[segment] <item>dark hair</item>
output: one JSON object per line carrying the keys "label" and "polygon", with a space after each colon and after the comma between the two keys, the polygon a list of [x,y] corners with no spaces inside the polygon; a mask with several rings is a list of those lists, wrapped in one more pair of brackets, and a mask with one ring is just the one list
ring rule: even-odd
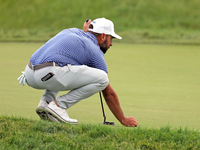
{"label": "dark hair", "polygon": [[89,29],[93,29],[93,25],[91,23],[89,26]]}

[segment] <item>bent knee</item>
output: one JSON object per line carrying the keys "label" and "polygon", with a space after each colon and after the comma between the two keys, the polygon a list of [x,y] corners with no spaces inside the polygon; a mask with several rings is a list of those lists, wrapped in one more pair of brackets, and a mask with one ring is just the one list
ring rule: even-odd
{"label": "bent knee", "polygon": [[109,82],[108,76],[106,72],[102,71],[101,75],[101,79],[100,82],[99,82],[102,88],[102,90],[106,88],[108,86]]}

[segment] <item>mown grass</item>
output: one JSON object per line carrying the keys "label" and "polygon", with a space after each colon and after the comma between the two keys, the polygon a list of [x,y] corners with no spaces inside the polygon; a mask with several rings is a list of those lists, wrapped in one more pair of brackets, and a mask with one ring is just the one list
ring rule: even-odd
{"label": "mown grass", "polygon": [[[200,60],[199,58],[200,52],[198,46],[168,45],[144,45],[122,44],[118,44],[114,43],[105,56],[108,67],[108,72],[110,83],[118,95],[121,106],[126,116],[132,116],[136,118],[140,127],[157,128],[168,125],[176,128],[181,127],[183,128],[188,127],[188,129],[199,129],[200,125],[199,119],[200,117],[200,100],[200,94],[199,90],[200,82],[199,78],[200,74],[199,69]],[[0,95],[1,102],[0,109],[0,115],[14,115],[31,119],[39,120],[38,115],[34,112],[44,91],[34,89],[28,86],[20,86],[17,79],[29,61],[30,57],[43,43],[0,43],[0,64],[1,62]],[[68,110],[69,116],[76,119],[81,123],[85,124],[89,123],[93,124],[97,124],[103,121],[99,95],[97,93],[91,97],[80,102]],[[105,104],[105,110],[108,121],[114,121],[117,126],[122,126],[116,119]],[[65,92],[61,92],[60,95],[67,93]]]}
{"label": "mown grass", "polygon": [[29,149],[71,149],[125,149],[129,150],[134,149],[180,149],[182,150],[191,149],[195,150],[200,149],[200,135],[199,131],[189,130],[186,128],[179,128],[173,129],[169,126],[165,126],[158,129],[150,129],[138,127],[138,128],[115,127],[98,124],[94,125],[90,124],[85,124],[73,125],[61,123],[56,123],[41,121],[36,121],[28,119],[16,117],[0,116],[0,149],[18,149],[22,150]]}
{"label": "mown grass", "polygon": [[115,24],[115,30],[124,38],[119,42],[138,43],[147,43],[190,44],[200,44],[200,18],[200,8],[199,10],[200,0],[161,0],[163,1],[155,0],[146,1],[136,0],[109,0],[95,1],[89,0],[85,1],[79,0],[68,1],[64,0],[55,0],[57,1],[49,0],[48,2],[44,0],[39,1],[37,0],[28,1],[20,0],[16,1],[10,0],[0,0],[0,11],[1,15],[0,20],[0,41],[46,41],[62,29],[74,27],[81,28],[84,21],[88,18],[94,19],[100,17],[105,17],[112,20]]}

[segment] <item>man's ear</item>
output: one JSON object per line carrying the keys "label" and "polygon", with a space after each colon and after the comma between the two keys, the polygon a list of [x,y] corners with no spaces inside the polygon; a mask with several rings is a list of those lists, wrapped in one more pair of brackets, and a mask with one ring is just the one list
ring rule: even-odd
{"label": "man's ear", "polygon": [[103,32],[100,36],[101,41],[103,41],[103,43],[106,39],[106,34],[104,33]]}

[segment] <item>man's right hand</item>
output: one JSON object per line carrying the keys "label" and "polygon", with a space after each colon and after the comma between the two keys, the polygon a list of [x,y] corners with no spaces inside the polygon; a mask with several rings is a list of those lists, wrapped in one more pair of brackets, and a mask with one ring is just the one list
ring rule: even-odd
{"label": "man's right hand", "polygon": [[102,91],[104,98],[109,108],[114,115],[119,121],[122,125],[129,127],[136,127],[138,124],[137,120],[135,118],[131,117],[125,117],[123,112],[120,106],[119,100],[117,95],[116,93],[111,86],[110,83],[109,83],[107,87]]}
{"label": "man's right hand", "polygon": [[125,117],[121,122],[122,125],[129,127],[137,127],[138,123],[136,119],[132,117]]}

